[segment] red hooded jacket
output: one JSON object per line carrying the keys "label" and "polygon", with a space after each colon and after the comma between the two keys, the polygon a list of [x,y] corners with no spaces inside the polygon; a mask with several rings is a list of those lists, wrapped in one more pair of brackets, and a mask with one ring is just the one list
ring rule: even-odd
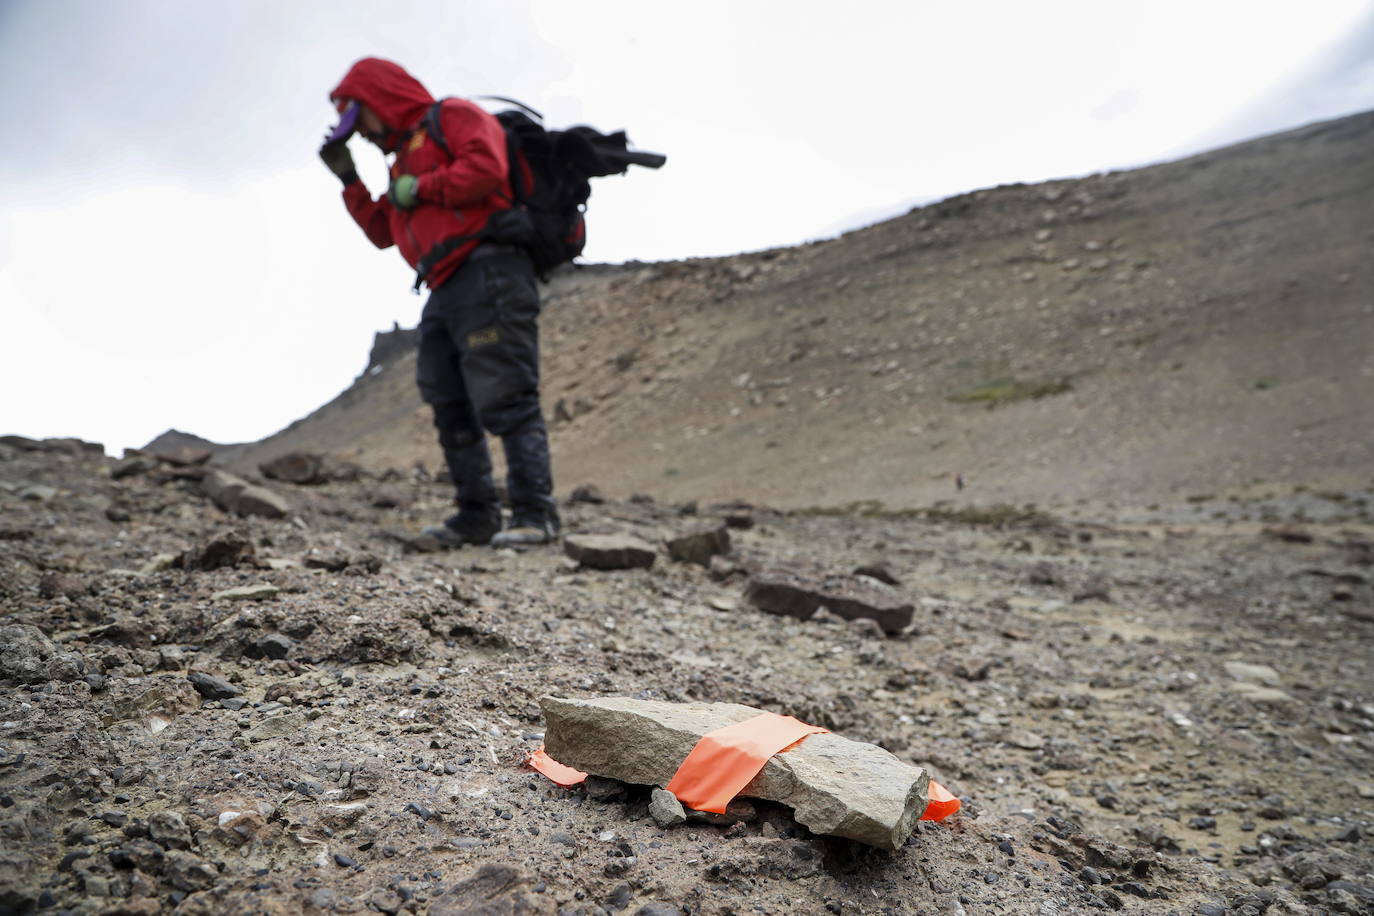
{"label": "red hooded jacket", "polygon": [[[413,269],[433,247],[455,236],[476,235],[493,212],[510,206],[511,199],[505,132],[495,117],[473,103],[460,99],[445,99],[440,109],[439,123],[453,157],[449,157],[427,134],[421,123],[434,99],[419,81],[395,63],[376,58],[365,58],[356,62],[330,96],[332,100],[347,99],[360,101],[377,114],[391,132],[387,139],[388,151],[397,153],[390,172],[393,179],[404,174],[416,175],[418,204],[408,212],[395,208],[384,195],[376,201],[360,180],[345,187],[342,196],[350,214],[378,249],[396,245]],[[424,280],[431,289],[443,284],[479,243],[476,239],[456,249],[432,268]]]}

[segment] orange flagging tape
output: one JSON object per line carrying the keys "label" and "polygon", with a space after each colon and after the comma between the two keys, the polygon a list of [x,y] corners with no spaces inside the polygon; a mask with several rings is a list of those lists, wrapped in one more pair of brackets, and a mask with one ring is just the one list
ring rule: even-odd
{"label": "orange flagging tape", "polygon": [[961,806],[961,801],[938,782],[930,780],[928,790],[928,804],[920,820],[939,821],[957,812]]}
{"label": "orange flagging tape", "polygon": [[583,782],[588,777],[586,773],[560,763],[549,757],[541,744],[538,749],[531,753],[527,761],[528,765],[561,787],[567,788]]}
{"label": "orange flagging tape", "polygon": [[761,770],[769,758],[788,749],[810,735],[828,732],[824,728],[808,725],[792,717],[763,712],[758,716],[709,732],[701,738],[680,766],[666,788],[686,806],[696,810],[724,813],[729,803]]}
{"label": "orange flagging tape", "polygon": [[[810,735],[828,732],[824,728],[807,725],[794,718],[766,713],[704,735],[688,755],[667,787],[685,805],[696,810],[724,813],[729,803],[757,774],[772,755],[786,751]],[[568,788],[584,782],[588,774],[558,762],[549,756],[541,744],[525,763],[560,787]],[[940,821],[960,810],[962,802],[934,779],[929,781],[928,804],[920,820]]]}

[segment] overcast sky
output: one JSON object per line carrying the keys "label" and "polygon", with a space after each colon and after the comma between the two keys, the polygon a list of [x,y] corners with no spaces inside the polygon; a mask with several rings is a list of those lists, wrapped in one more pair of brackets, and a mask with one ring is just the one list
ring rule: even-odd
{"label": "overcast sky", "polygon": [[[594,181],[586,261],[654,260],[722,254],[800,243],[900,213],[915,203],[1001,183],[1070,176],[1155,162],[1317,120],[1374,108],[1374,1],[1320,0],[1270,9],[1239,0],[977,2],[611,2],[249,2],[0,0],[0,431],[35,436],[73,435],[104,442],[113,455],[174,426],[222,442],[260,439],[331,399],[362,370],[374,330],[416,323],[423,300],[408,293],[412,275],[396,251],[374,250],[349,218],[315,150],[334,115],[326,95],[356,58],[375,54],[401,62],[437,96],[492,93],[516,97],[545,112],[551,127],[586,122],[605,130],[624,128],[639,147],[668,154],[668,166]],[[384,163],[372,147],[354,139],[354,153],[374,194],[384,189]]]}

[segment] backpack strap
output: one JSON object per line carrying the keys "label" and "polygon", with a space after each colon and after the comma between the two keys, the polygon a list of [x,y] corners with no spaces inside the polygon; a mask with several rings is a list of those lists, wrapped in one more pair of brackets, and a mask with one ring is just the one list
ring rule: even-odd
{"label": "backpack strap", "polygon": [[443,103],[444,98],[432,104],[427,110],[422,121],[422,126],[428,136],[433,139],[436,143],[450,159],[454,158],[452,151],[443,133],[440,121],[440,108]]}
{"label": "backpack strap", "polygon": [[416,275],[412,288],[412,292],[418,295],[425,278],[432,269],[443,259],[463,245],[475,240],[488,238],[485,225],[480,231],[474,234],[450,237],[434,245],[419,261],[416,268]]}

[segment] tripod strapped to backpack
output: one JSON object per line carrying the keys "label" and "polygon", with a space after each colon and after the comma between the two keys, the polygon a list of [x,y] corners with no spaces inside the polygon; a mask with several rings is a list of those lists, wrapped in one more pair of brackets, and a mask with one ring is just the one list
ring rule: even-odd
{"label": "tripod strapped to backpack", "polygon": [[[427,253],[417,265],[416,292],[431,268],[456,249],[476,238],[523,247],[530,255],[537,275],[544,281],[553,269],[579,256],[585,245],[585,207],[590,194],[590,178],[625,173],[631,164],[656,169],[667,163],[665,155],[627,149],[629,141],[623,130],[608,135],[584,125],[549,132],[542,124],[542,115],[519,102],[499,96],[480,97],[518,106],[495,115],[505,131],[513,196],[512,207],[494,213],[478,234],[448,239]],[[441,130],[439,116],[441,102],[437,102],[427,111],[422,125],[428,134],[451,159],[453,155]]]}

